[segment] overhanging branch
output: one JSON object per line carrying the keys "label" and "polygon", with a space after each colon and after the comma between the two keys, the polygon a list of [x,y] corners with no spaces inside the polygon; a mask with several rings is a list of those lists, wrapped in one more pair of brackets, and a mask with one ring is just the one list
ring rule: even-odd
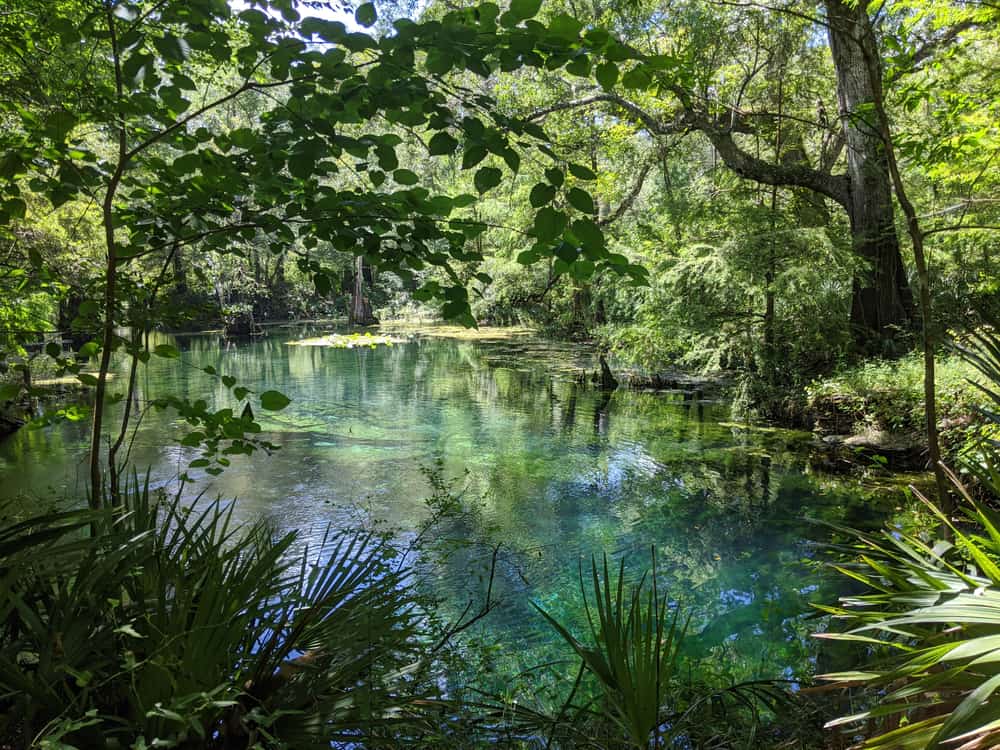
{"label": "overhanging branch", "polygon": [[633,205],[641,192],[646,179],[654,164],[654,160],[649,160],[642,166],[630,191],[625,195],[615,211],[605,218],[597,222],[602,226],[607,226],[621,218]]}
{"label": "overhanging branch", "polygon": [[696,130],[707,136],[727,167],[742,177],[768,185],[805,188],[821,194],[846,207],[848,201],[849,183],[847,175],[835,175],[800,165],[779,165],[756,157],[741,148],[734,140],[732,127],[721,127],[711,120],[695,111],[683,91],[674,91],[683,107],[681,116],[670,120],[662,119],[617,94],[605,92],[570,101],[560,102],[530,114],[528,120],[538,120],[556,112],[604,103],[614,105],[620,108],[652,135],[664,135],[683,134]]}
{"label": "overhanging branch", "polygon": [[727,167],[742,177],[768,185],[805,188],[821,194],[844,206],[849,202],[849,178],[845,175],[835,175],[818,171],[809,167],[793,164],[778,165],[756,157],[740,148],[729,131],[717,129],[709,122],[698,119],[695,127],[708,137]]}
{"label": "overhanging branch", "polygon": [[539,110],[531,114],[527,119],[531,121],[542,119],[555,112],[585,107],[599,103],[611,103],[624,109],[649,132],[656,135],[667,135],[687,132],[691,130],[682,123],[668,123],[647,112],[635,104],[616,94],[608,93],[601,93],[579,99],[561,102]]}

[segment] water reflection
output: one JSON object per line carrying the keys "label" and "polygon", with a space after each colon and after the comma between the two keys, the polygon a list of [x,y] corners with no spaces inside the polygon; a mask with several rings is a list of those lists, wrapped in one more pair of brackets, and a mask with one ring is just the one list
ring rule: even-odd
{"label": "water reflection", "polygon": [[[439,531],[441,539],[460,540],[420,559],[422,577],[457,615],[471,597],[481,596],[494,543],[504,544],[494,587],[505,605],[470,633],[504,644],[500,671],[507,676],[551,656],[552,643],[529,599],[583,630],[577,579],[579,564],[602,550],[625,559],[632,574],[647,567],[652,546],[672,597],[693,612],[693,650],[715,654],[719,667],[736,677],[807,673],[816,653],[807,635],[809,600],[831,596],[810,566],[816,550],[808,541],[826,533],[804,519],[821,518],[859,526],[880,522],[897,500],[891,493],[810,472],[801,436],[783,432],[748,432],[728,424],[728,407],[674,395],[598,391],[550,374],[561,350],[527,341],[491,343],[426,338],[388,348],[343,350],[288,346],[280,335],[246,344],[203,335],[169,340],[183,350],[183,364],[155,359],[140,373],[139,404],[171,392],[222,406],[230,391],[200,369],[210,365],[257,392],[276,387],[294,400],[284,412],[260,415],[267,438],[282,447],[277,453],[238,459],[220,478],[197,476],[198,488],[237,499],[238,516],[266,519],[281,529],[300,529],[307,539],[330,523],[348,524],[372,516],[409,531],[424,518],[428,484],[419,469],[441,457],[446,476],[467,476],[466,497],[475,501],[475,511]],[[79,498],[84,484],[85,424],[21,432],[0,444],[2,495]],[[154,483],[170,483],[196,454],[176,442],[185,429],[173,414],[146,410],[131,453],[137,467],[150,466]]]}

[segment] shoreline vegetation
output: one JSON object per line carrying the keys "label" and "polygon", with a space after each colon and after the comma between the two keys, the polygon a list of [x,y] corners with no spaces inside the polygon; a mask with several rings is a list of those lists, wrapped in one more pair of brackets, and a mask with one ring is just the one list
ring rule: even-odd
{"label": "shoreline vegetation", "polygon": [[[0,431],[72,422],[65,432],[14,436],[40,487],[56,464],[54,443],[71,432],[82,455],[74,496],[0,512],[0,747],[22,750],[167,747],[190,750],[511,748],[515,749],[976,750],[1000,745],[1000,7],[954,0],[794,0],[776,5],[708,0],[526,0],[301,2],[297,0],[6,0],[0,15]],[[470,538],[472,509],[439,464],[422,472],[432,492],[411,528],[331,528],[301,553],[299,527],[275,534],[266,507],[238,525],[230,498],[194,498],[190,472],[258,492],[255,456],[278,453],[281,432],[266,429],[286,418],[322,481],[339,487],[375,468],[374,447],[400,462],[428,434],[481,471],[518,478],[518,461],[542,475],[513,492],[536,493],[538,519],[521,519],[516,502],[492,510],[587,540],[576,578],[533,605],[564,653],[521,670],[523,692],[490,692],[500,645],[468,638],[497,611],[500,590],[535,591],[494,538]],[[725,650],[740,631],[778,624],[780,655],[809,640],[807,667],[740,680],[684,648],[690,638],[713,631]],[[883,509],[864,492],[830,493],[797,458],[792,472],[774,457],[800,440],[775,425],[809,429],[823,467],[864,467],[864,477],[919,467],[934,478]],[[475,596],[421,589],[413,555],[463,561],[471,541],[481,555]],[[376,395],[412,363],[411,410],[382,401],[380,419],[338,427]],[[214,329],[253,343],[215,349],[212,361],[190,361],[183,341],[160,331]],[[434,392],[434,367],[397,341],[439,335],[440,374],[461,361],[468,376]],[[670,577],[686,592],[707,586],[720,617],[698,632]],[[639,572],[609,562],[625,523],[649,560]],[[781,519],[819,506],[833,513],[816,538],[791,534]],[[306,463],[274,477],[277,491],[294,501]],[[621,387],[662,392],[682,406],[657,412],[656,395],[625,400]],[[481,453],[478,437],[499,426],[510,452]],[[623,411],[658,454],[619,434]],[[794,580],[789,597],[775,596],[770,567]],[[702,418],[721,401],[733,405],[726,427]],[[278,321],[343,318],[350,331]],[[170,478],[151,491],[149,467],[169,461]],[[731,558],[749,584],[722,576],[723,552]],[[403,437],[386,432],[413,413],[422,421]],[[337,384],[333,364],[349,361],[357,379]],[[763,539],[774,556],[753,559],[749,542]],[[285,359],[240,360],[253,346]],[[289,346],[266,340],[271,330],[300,338]],[[460,408],[473,385],[482,389],[473,411]],[[542,435],[547,455],[520,452]]]}
{"label": "shoreline vegetation", "polygon": [[[737,373],[700,373],[669,369],[653,372],[613,361],[613,371],[621,387],[644,392],[676,394],[691,402],[732,402],[734,422],[751,429],[779,428],[808,431],[815,436],[813,451],[830,456],[829,468],[870,467],[879,462],[885,469],[904,473],[928,468],[923,422],[922,371],[915,355],[893,360],[867,360],[806,385],[801,393],[785,396],[785,409],[764,411],[778,415],[767,420],[735,403]],[[344,319],[321,318],[278,321],[261,324],[267,332],[334,329],[328,333],[285,342],[290,346],[313,346],[343,348],[400,344],[419,337],[439,337],[472,342],[529,342],[543,349],[556,344],[555,360],[559,358],[559,346],[574,347],[577,354],[593,361],[581,369],[570,363],[551,361],[552,375],[572,377],[578,383],[599,382],[598,346],[594,341],[573,343],[542,337],[538,330],[522,326],[486,326],[467,328],[432,320],[390,320],[368,327],[345,326]],[[973,368],[956,356],[943,356],[939,362],[939,412],[942,447],[949,462],[962,458],[976,444],[982,409],[988,405]],[[44,371],[31,377],[36,392],[35,408],[87,389],[75,375],[47,376]],[[28,423],[23,402],[5,404],[1,434],[8,434]],[[222,328],[193,331],[167,331],[173,336],[226,335]]]}

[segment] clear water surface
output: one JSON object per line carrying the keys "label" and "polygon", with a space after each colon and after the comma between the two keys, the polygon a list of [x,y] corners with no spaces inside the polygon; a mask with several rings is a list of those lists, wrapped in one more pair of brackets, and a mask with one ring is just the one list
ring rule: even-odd
{"label": "clear water surface", "polygon": [[[635,575],[647,567],[654,547],[662,585],[692,615],[690,644],[724,680],[758,676],[799,678],[825,666],[816,641],[807,635],[821,623],[810,615],[810,601],[831,601],[840,583],[818,573],[816,542],[829,534],[809,518],[867,527],[886,521],[903,502],[900,488],[829,475],[811,465],[807,436],[793,432],[748,430],[732,424],[727,404],[692,401],[679,394],[617,391],[609,396],[573,381],[572,371],[593,366],[586,351],[529,339],[465,340],[420,336],[390,347],[344,349],[288,346],[287,341],[316,331],[298,330],[241,343],[211,335],[162,338],[183,350],[182,363],[154,358],[140,373],[139,399],[177,393],[224,405],[229,392],[199,369],[209,365],[258,391],[276,387],[294,400],[284,412],[258,414],[268,438],[282,447],[277,453],[239,458],[217,478],[192,473],[201,488],[236,500],[238,518],[265,518],[279,530],[297,530],[308,541],[330,525],[370,524],[375,518],[410,535],[427,515],[428,480],[421,469],[441,463],[444,475],[462,489],[467,512],[432,531],[439,547],[420,559],[419,581],[444,599],[444,616],[457,616],[469,602],[481,602],[495,545],[501,544],[493,590],[502,604],[464,635],[490,654],[491,679],[500,684],[562,653],[530,601],[535,601],[583,635],[578,570],[604,551]],[[84,495],[86,423],[20,431],[0,444],[0,497],[38,498],[39,503]],[[169,483],[197,455],[177,442],[186,430],[174,414],[149,411],[137,432],[132,457],[137,467],[150,467],[155,484]]]}

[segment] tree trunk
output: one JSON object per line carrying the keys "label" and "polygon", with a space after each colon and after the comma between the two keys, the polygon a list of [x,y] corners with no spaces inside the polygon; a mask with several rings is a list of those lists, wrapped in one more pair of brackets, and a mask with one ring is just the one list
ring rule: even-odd
{"label": "tree trunk", "polygon": [[181,298],[188,297],[189,289],[187,274],[187,269],[183,257],[183,248],[177,247],[173,253],[172,266],[174,286],[177,297]]}
{"label": "tree trunk", "polygon": [[97,332],[81,330],[73,324],[79,314],[79,309],[85,298],[84,293],[78,288],[72,286],[67,295],[59,301],[57,325],[58,331],[70,340],[73,350],[78,349],[94,336]]}
{"label": "tree trunk", "polygon": [[274,269],[268,281],[268,285],[271,295],[271,314],[276,317],[288,319],[292,317],[292,311],[289,296],[289,286],[287,281],[285,264],[286,252],[282,252],[276,256]]}
{"label": "tree trunk", "polygon": [[365,293],[365,266],[363,257],[359,256],[355,261],[355,268],[352,294],[348,317],[350,325],[376,325],[379,321],[373,313],[371,304]]}
{"label": "tree trunk", "polygon": [[604,353],[600,353],[599,358],[600,373],[599,382],[600,388],[605,391],[615,390],[619,384],[617,380],[614,376],[606,360]]}
{"label": "tree trunk", "polygon": [[591,327],[589,322],[592,299],[590,287],[586,282],[580,283],[574,282],[571,300],[572,310],[572,319],[570,323],[570,331],[572,335],[581,338],[588,338],[591,334]]}
{"label": "tree trunk", "polygon": [[915,208],[909,197],[900,172],[889,119],[885,107],[881,86],[881,70],[876,57],[866,54],[866,62],[869,79],[878,81],[877,96],[874,101],[876,120],[896,198],[905,216],[915,261],[921,318],[921,340],[923,351],[925,424],[928,443],[928,458],[936,480],[939,507],[948,515],[955,509],[942,462],[937,421],[934,324],[930,287],[930,279],[924,243],[925,236]]}
{"label": "tree trunk", "polygon": [[851,323],[857,343],[876,353],[895,353],[884,349],[901,330],[912,328],[914,304],[902,259],[896,230],[888,163],[875,115],[876,86],[881,87],[881,80],[873,81],[865,59],[880,60],[874,33],[864,4],[853,7],[840,0],[826,0],[829,41],[836,73],[840,116],[845,137],[848,178],[847,208],[855,252],[867,265],[855,276],[851,312]]}
{"label": "tree trunk", "polygon": [[[674,136],[695,129],[707,136],[724,164],[739,176],[764,184],[807,189],[841,204],[849,216],[854,251],[867,266],[856,274],[852,298],[851,323],[857,347],[875,353],[895,354],[900,349],[892,342],[900,332],[914,328],[914,302],[902,259],[894,219],[889,168],[875,116],[876,93],[882,93],[881,56],[865,4],[850,5],[844,0],[823,0],[834,67],[843,137],[825,142],[818,170],[795,160],[769,162],[744,150],[733,135],[748,131],[749,115],[735,107],[721,117],[678,82],[664,79],[663,86],[676,97],[682,111],[667,118],[647,111],[616,93],[604,92],[569,101],[563,101],[535,112],[529,119],[538,120],[554,112],[603,103],[613,104],[654,136]],[[844,147],[847,153],[847,174],[830,173]],[[875,81],[868,73],[866,56],[879,68]]]}

